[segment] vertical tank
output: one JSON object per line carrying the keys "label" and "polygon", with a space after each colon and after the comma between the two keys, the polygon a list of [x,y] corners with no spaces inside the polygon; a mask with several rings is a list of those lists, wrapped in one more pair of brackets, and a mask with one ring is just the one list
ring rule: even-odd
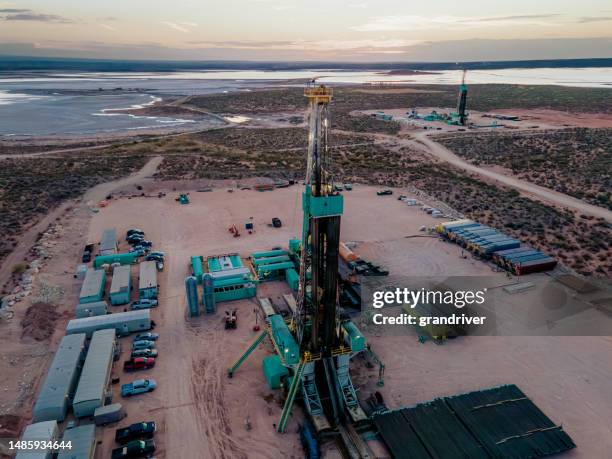
{"label": "vertical tank", "polygon": [[214,291],[214,279],[210,273],[207,273],[202,276],[203,291],[203,295],[202,299],[205,309],[206,314],[211,314],[216,312],[216,307]]}
{"label": "vertical tank", "polygon": [[188,313],[189,317],[194,317],[199,316],[200,312],[199,309],[199,305],[197,289],[197,281],[194,276],[190,276],[185,279],[186,296],[187,296]]}

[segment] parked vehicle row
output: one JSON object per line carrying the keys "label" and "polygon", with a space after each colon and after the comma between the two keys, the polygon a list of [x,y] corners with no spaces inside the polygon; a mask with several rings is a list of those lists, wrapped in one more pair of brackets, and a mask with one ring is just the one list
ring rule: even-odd
{"label": "parked vehicle row", "polygon": [[149,422],[142,422],[136,423],[124,428],[117,429],[115,435],[115,441],[121,445],[119,448],[113,449],[111,459],[120,459],[133,458],[152,455],[156,448],[153,438],[156,431],[156,424],[153,420]]}

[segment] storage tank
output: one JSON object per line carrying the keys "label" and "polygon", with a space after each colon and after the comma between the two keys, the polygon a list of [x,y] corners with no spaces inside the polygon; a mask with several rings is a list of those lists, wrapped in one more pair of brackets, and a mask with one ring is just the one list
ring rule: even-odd
{"label": "storage tank", "polygon": [[198,284],[202,282],[203,268],[203,260],[202,256],[192,256],[191,258],[192,272],[193,278],[194,276]]}
{"label": "storage tank", "polygon": [[211,314],[216,312],[216,307],[214,291],[214,277],[209,273],[207,273],[202,276],[203,291],[203,295],[202,299],[205,309],[206,314]]}
{"label": "storage tank", "polygon": [[189,317],[194,317],[199,316],[199,306],[197,288],[197,281],[194,276],[190,276],[185,279],[186,296],[187,298],[188,313]]}

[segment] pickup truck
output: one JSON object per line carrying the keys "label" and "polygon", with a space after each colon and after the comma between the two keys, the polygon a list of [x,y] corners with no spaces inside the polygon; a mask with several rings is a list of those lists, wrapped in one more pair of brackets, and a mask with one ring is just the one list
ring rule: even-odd
{"label": "pickup truck", "polygon": [[158,350],[156,349],[150,349],[146,348],[148,349],[141,349],[133,350],[131,353],[131,358],[146,357],[158,358]]}
{"label": "pickup truck", "polygon": [[124,371],[128,372],[133,371],[144,370],[152,368],[155,366],[155,359],[147,357],[138,357],[136,358],[132,358],[129,360],[125,361],[123,367]]}
{"label": "pickup truck", "polygon": [[154,436],[156,429],[156,424],[153,420],[148,422],[140,422],[132,424],[127,427],[117,429],[115,433],[115,441],[121,445],[136,439],[149,439]]}
{"label": "pickup truck", "polygon": [[133,302],[130,307],[131,310],[148,309],[156,307],[158,305],[158,301],[153,299],[141,299],[141,300]]}
{"label": "pickup truck", "polygon": [[140,333],[134,336],[133,341],[140,341],[144,340],[155,341],[159,338],[159,334],[158,333],[148,332],[143,332],[145,333]]}
{"label": "pickup truck", "polygon": [[393,191],[389,189],[382,189],[384,190],[380,190],[375,193],[379,196],[392,195],[393,193]]}
{"label": "pickup truck", "polygon": [[149,349],[153,349],[156,347],[156,343],[154,341],[144,340],[137,340],[139,341],[134,341],[132,345],[132,350]]}
{"label": "pickup truck", "polygon": [[111,455],[111,459],[120,459],[148,457],[154,452],[156,448],[154,440],[134,440],[121,447],[113,449]]}
{"label": "pickup truck", "polygon": [[135,395],[150,392],[156,389],[157,385],[155,380],[151,379],[139,379],[121,386],[121,397],[129,397]]}

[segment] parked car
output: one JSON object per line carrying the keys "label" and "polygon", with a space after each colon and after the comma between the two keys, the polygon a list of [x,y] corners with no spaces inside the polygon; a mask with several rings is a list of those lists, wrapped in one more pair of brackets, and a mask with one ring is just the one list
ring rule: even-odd
{"label": "parked car", "polygon": [[149,253],[144,260],[149,261],[163,262],[164,260],[163,256],[155,255],[153,253]]}
{"label": "parked car", "polygon": [[126,237],[126,241],[131,244],[132,244],[138,241],[144,240],[144,234],[142,234],[136,233]]}
{"label": "parked car", "polygon": [[156,389],[157,385],[155,380],[151,379],[139,379],[129,383],[121,385],[121,397],[129,397],[135,395],[150,392]]}
{"label": "parked car", "polygon": [[162,259],[163,260],[165,256],[165,252],[161,251],[152,251],[150,254],[150,255],[158,257],[161,257]]}
{"label": "parked car", "polygon": [[118,443],[123,444],[136,439],[149,439],[153,437],[156,430],[156,424],[153,420],[148,422],[140,422],[132,424],[126,427],[117,429],[115,433],[115,441]]}
{"label": "parked car", "polygon": [[138,357],[136,358],[132,358],[124,362],[123,370],[128,372],[133,371],[143,370],[153,368],[155,365],[155,359],[146,357]]}
{"label": "parked car", "polygon": [[140,333],[134,336],[133,341],[139,341],[144,340],[155,341],[159,338],[159,334],[157,333],[150,332],[146,332],[144,333]]}
{"label": "parked car", "polygon": [[130,228],[132,229],[127,230],[126,235],[126,239],[131,236],[135,234],[141,235],[144,236],[145,234],[145,232],[143,230],[135,228]]}
{"label": "parked car", "polygon": [[351,191],[353,187],[352,184],[348,183],[346,184],[344,184],[344,186],[345,190],[350,191]]}
{"label": "parked car", "polygon": [[139,244],[141,247],[146,247],[151,248],[153,244],[152,241],[143,239],[143,240],[140,241]]}
{"label": "parked car", "polygon": [[275,217],[273,218],[272,219],[272,223],[273,227],[278,228],[282,227],[282,223],[280,219],[276,217]]}
{"label": "parked car", "polygon": [[148,309],[152,308],[157,307],[158,303],[158,301],[157,300],[149,299],[140,299],[140,300],[132,303],[130,307],[130,309],[135,310],[144,309]]}
{"label": "parked car", "polygon": [[150,455],[154,452],[156,448],[154,440],[134,440],[121,447],[112,450],[111,459],[137,458]]}
{"label": "parked car", "polygon": [[144,348],[146,349],[141,349],[133,350],[131,353],[131,358],[146,357],[153,358],[157,358],[158,356],[158,350],[156,349]]}
{"label": "parked car", "polygon": [[392,195],[393,193],[393,191],[389,189],[385,189],[377,191],[377,195],[379,196]]}
{"label": "parked car", "polygon": [[146,250],[145,250],[142,248],[138,248],[134,247],[129,250],[130,253],[136,253],[134,254],[138,257],[141,257],[146,255]]}
{"label": "parked car", "polygon": [[143,340],[137,340],[139,341],[134,341],[132,345],[132,350],[147,349],[154,349],[155,347],[155,341]]}
{"label": "parked car", "polygon": [[89,263],[91,260],[91,253],[89,252],[83,252],[82,257],[82,263]]}

